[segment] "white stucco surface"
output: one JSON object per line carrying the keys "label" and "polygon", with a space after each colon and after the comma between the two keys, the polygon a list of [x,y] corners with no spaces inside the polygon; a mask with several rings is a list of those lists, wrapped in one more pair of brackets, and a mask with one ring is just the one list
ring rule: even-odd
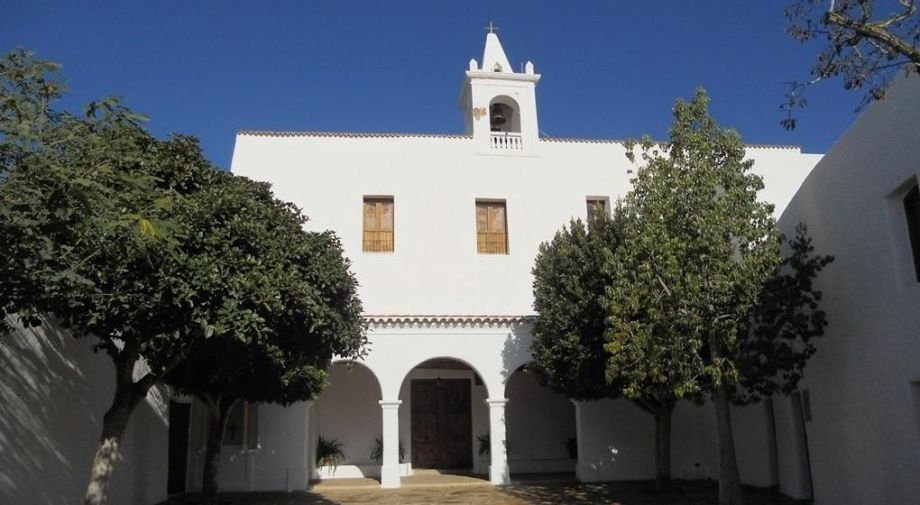
{"label": "white stucco surface", "polygon": [[830,324],[808,367],[802,387],[810,391],[812,420],[805,423],[816,505],[916,503],[920,492],[920,413],[916,402],[920,372],[920,289],[913,267],[900,191],[920,176],[920,127],[920,80],[898,78],[885,99],[868,108],[807,178],[779,221],[783,229],[790,232],[799,221],[807,224],[817,252],[834,255],[836,259],[817,281],[824,294],[823,306]]}
{"label": "white stucco surface", "polygon": [[[51,324],[34,329],[18,329],[0,340],[0,503],[44,505],[82,503],[101,431],[101,420],[114,395],[115,378],[114,367],[107,355],[94,353],[90,338],[77,340]],[[125,435],[109,493],[109,503],[155,504],[167,498],[168,418],[166,404],[160,391],[156,388],[136,407]]]}
{"label": "white stucco surface", "polygon": [[[234,173],[273,183],[278,198],[294,202],[310,216],[309,229],[337,231],[360,283],[360,294],[367,314],[422,314],[429,315],[490,314],[524,315],[532,313],[531,270],[539,246],[573,218],[586,218],[586,197],[610,197],[611,203],[628,191],[631,168],[621,144],[613,142],[541,141],[531,157],[478,154],[474,139],[462,137],[370,137],[252,134],[238,135],[232,165]],[[793,148],[748,148],[766,182],[763,198],[776,204],[779,212],[820,156],[804,154]],[[362,203],[364,196],[392,196],[395,203],[395,244],[393,253],[362,253]],[[497,199],[506,201],[509,255],[476,254],[475,203],[477,199]]]}

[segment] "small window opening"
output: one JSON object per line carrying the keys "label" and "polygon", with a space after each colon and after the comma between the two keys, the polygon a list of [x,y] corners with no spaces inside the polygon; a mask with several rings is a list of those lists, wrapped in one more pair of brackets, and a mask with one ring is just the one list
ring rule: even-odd
{"label": "small window opening", "polygon": [[506,205],[504,201],[476,201],[477,251],[481,254],[508,254],[507,237]]}
{"label": "small window opening", "polygon": [[394,252],[394,203],[392,197],[365,197],[363,207],[363,252]]}
{"label": "small window opening", "polygon": [[609,216],[608,203],[608,199],[604,197],[588,197],[586,201],[587,207],[587,218],[589,219],[600,216]]}
{"label": "small window opening", "polygon": [[908,233],[912,251],[916,280],[920,283],[920,186],[914,184],[913,188],[908,191],[903,200],[904,209],[907,221]]}

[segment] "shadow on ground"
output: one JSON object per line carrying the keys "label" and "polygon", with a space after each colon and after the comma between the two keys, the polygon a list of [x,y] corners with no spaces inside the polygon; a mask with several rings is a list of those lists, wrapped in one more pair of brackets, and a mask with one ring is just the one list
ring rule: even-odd
{"label": "shadow on ground", "polygon": [[[717,503],[717,484],[713,481],[675,481],[673,493],[659,494],[650,491],[652,483],[645,481],[589,484],[573,483],[517,483],[504,487],[495,487],[487,485],[457,485],[409,486],[394,490],[382,490],[378,488],[351,488],[345,487],[327,488],[321,491],[308,491],[265,493],[223,493],[221,503],[228,505],[380,505],[475,504],[508,505],[589,504],[630,505],[709,505]],[[748,505],[802,505],[809,502],[791,500],[772,490],[749,488],[747,492]],[[168,500],[165,505],[192,505],[199,502],[194,494]]]}
{"label": "shadow on ground", "polygon": [[[589,484],[575,483],[549,484],[518,484],[505,488],[499,491],[520,501],[507,502],[536,505],[553,504],[589,504],[604,503],[614,505],[710,505],[718,502],[718,486],[716,481],[682,481],[674,480],[673,491],[666,493],[657,493],[653,491],[653,483],[648,481],[618,482]],[[748,487],[746,494],[748,505],[801,505],[808,502],[792,500],[775,491]]]}

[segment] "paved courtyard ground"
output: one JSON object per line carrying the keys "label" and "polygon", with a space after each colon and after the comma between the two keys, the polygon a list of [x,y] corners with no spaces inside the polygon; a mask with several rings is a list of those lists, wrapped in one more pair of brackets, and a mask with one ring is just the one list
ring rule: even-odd
{"label": "paved courtyard ground", "polygon": [[[414,505],[441,504],[460,505],[483,504],[505,505],[584,504],[639,505],[709,505],[717,502],[717,485],[711,481],[675,481],[675,492],[663,495],[648,492],[651,482],[624,482],[589,484],[570,482],[517,482],[505,487],[495,487],[479,479],[448,479],[438,478],[411,482],[397,490],[380,490],[376,482],[369,479],[365,481],[322,483],[306,491],[286,493],[222,493],[222,503],[229,505]],[[788,499],[770,491],[755,489],[748,489],[749,505],[789,505],[808,503]],[[168,501],[169,505],[190,505],[196,502],[194,495]]]}

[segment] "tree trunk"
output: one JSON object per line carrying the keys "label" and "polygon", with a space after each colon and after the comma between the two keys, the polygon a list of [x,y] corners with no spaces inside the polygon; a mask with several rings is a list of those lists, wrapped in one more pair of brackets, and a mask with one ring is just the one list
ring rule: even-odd
{"label": "tree trunk", "polygon": [[[130,374],[117,373],[116,391],[111,406],[104,415],[102,431],[98,447],[93,462],[90,480],[85,494],[84,505],[101,505],[106,502],[108,487],[114,472],[114,468],[119,456],[120,444],[134,409],[139,402],[146,394],[146,389],[138,388],[131,378]],[[129,367],[133,369],[133,362]]]}
{"label": "tree trunk", "polygon": [[656,430],[655,441],[656,490],[659,492],[669,492],[671,489],[671,461],[670,446],[672,413],[674,408],[673,404],[665,404],[655,410],[654,414]]}
{"label": "tree trunk", "polygon": [[220,458],[223,440],[229,415],[236,403],[236,399],[221,397],[202,396],[208,408],[208,431],[203,473],[202,492],[202,505],[215,505],[219,504],[218,489],[218,479],[220,463]]}
{"label": "tree trunk", "polygon": [[737,464],[731,423],[729,394],[726,386],[722,384],[715,387],[712,398],[715,409],[717,430],[717,442],[719,462],[719,505],[743,505],[744,501]]}

